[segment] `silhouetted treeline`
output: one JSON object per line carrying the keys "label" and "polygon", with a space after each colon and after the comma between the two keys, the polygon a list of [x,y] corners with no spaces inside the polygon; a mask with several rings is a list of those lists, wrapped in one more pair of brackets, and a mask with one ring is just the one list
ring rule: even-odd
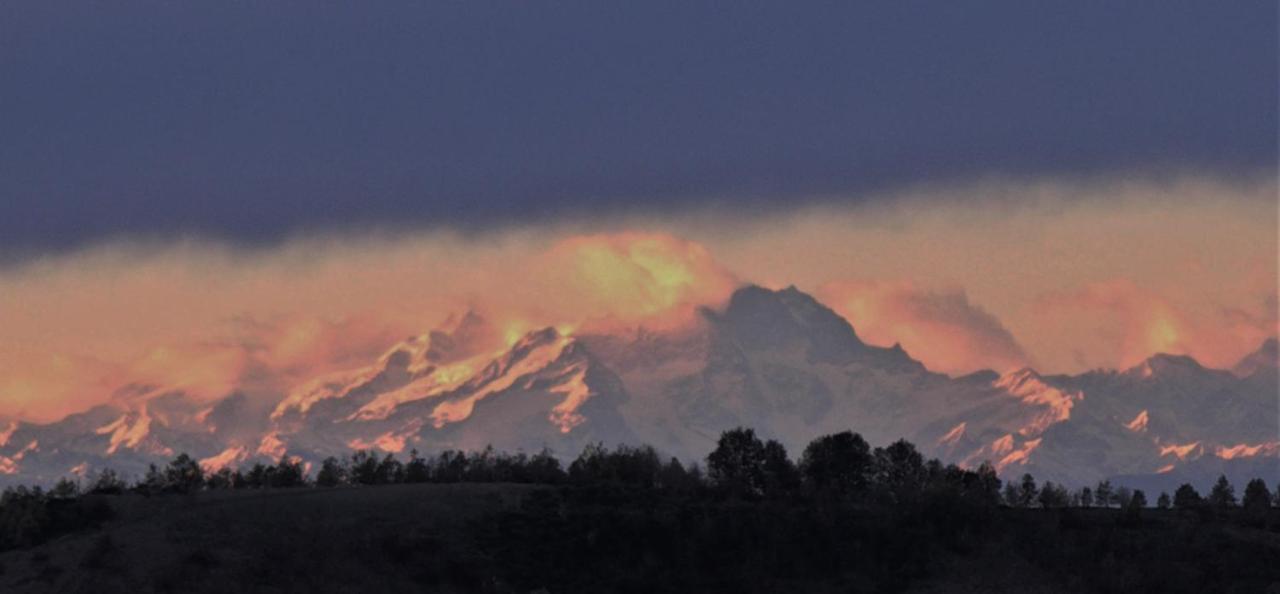
{"label": "silhouetted treeline", "polygon": [[110,505],[100,499],[80,498],[78,488],[70,481],[62,480],[51,490],[46,491],[39,487],[31,488],[23,486],[6,488],[0,496],[0,550],[31,546],[61,534],[95,527],[112,516]]}
{"label": "silhouetted treeline", "polygon": [[760,439],[752,429],[740,428],[724,432],[702,466],[662,457],[653,447],[588,445],[566,468],[548,449],[534,454],[497,452],[492,447],[476,452],[448,450],[424,457],[414,450],[403,461],[394,454],[357,451],[343,457],[328,457],[311,469],[297,457],[286,455],[275,463],[208,471],[184,452],[162,467],[153,464],[144,475],[131,483],[109,468],[91,475],[82,483],[64,479],[48,490],[20,487],[6,489],[0,499],[0,549],[32,545],[54,535],[99,523],[109,515],[109,507],[81,495],[100,497],[132,493],[150,496],[239,489],[320,488],[420,483],[517,483],[565,486],[588,498],[638,492],[675,500],[713,505],[762,502],[813,510],[841,508],[913,510],[948,524],[951,531],[967,530],[998,507],[1055,509],[1118,508],[1124,521],[1138,522],[1144,507],[1178,508],[1204,519],[1219,511],[1241,508],[1243,521],[1262,524],[1270,507],[1280,505],[1280,489],[1273,495],[1262,478],[1248,482],[1241,501],[1224,476],[1204,498],[1189,484],[1171,494],[1161,492],[1152,503],[1144,492],[1103,482],[1072,491],[1051,481],[1040,484],[1029,474],[1004,484],[988,462],[972,470],[926,458],[905,439],[874,449],[858,434],[848,431],[822,436],[812,441],[795,460],[778,441]]}

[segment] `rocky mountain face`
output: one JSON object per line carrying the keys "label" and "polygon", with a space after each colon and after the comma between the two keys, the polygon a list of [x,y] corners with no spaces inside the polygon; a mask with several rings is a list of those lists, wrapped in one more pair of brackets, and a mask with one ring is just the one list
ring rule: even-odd
{"label": "rocky mountain face", "polygon": [[1128,370],[1096,370],[1076,376],[1044,376],[1029,368],[1002,375],[986,371],[955,378],[932,372],[897,346],[885,348],[865,344],[846,320],[795,287],[777,291],[751,286],[738,290],[723,310],[705,310],[695,326],[672,332],[564,335],[551,328],[532,332],[498,352],[484,349],[485,322],[472,313],[439,330],[400,343],[366,367],[319,377],[268,403],[235,392],[214,403],[195,403],[180,392],[145,386],[125,388],[157,395],[100,406],[47,425],[13,422],[0,429],[0,481],[43,483],[109,466],[134,476],[179,452],[189,452],[210,469],[293,455],[312,463],[359,448],[393,452],[494,448],[532,452],[545,448],[571,459],[588,443],[648,443],[685,460],[698,460],[712,449],[719,432],[742,424],[783,442],[797,458],[809,439],[850,428],[877,445],[905,437],[931,456],[971,467],[989,460],[1007,477],[1026,473],[1075,486],[1114,476],[1136,485],[1210,481],[1221,472],[1238,481],[1251,476],[1280,477],[1280,426],[1276,342],[1272,339],[1230,371],[1209,369],[1187,357],[1159,354]]}

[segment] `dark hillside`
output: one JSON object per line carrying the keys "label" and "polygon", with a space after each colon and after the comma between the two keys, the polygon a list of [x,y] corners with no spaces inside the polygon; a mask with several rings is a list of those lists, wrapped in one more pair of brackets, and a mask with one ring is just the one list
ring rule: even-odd
{"label": "dark hillside", "polygon": [[1028,475],[1004,485],[988,463],[971,470],[927,460],[904,439],[876,449],[850,431],[817,437],[794,463],[782,445],[742,428],[724,432],[703,466],[663,460],[652,447],[590,445],[565,469],[549,454],[446,451],[426,458],[413,451],[407,463],[366,452],[325,460],[312,478],[301,463],[287,455],[274,465],[206,473],[185,453],[130,485],[108,471],[86,485],[63,480],[51,490],[16,488],[0,496],[0,592],[137,593],[165,592],[362,593],[434,592],[521,593],[845,592],[1244,593],[1280,591],[1280,510],[1264,479],[1252,479],[1239,493],[1224,475],[1204,497],[1188,484],[1149,499],[1143,491],[1104,482],[1075,491]]}
{"label": "dark hillside", "polygon": [[507,484],[424,484],[101,497],[116,513],[99,528],[66,535],[39,546],[0,554],[0,591],[9,592],[577,592],[1263,592],[1280,582],[1280,534],[1234,521],[1167,510],[1144,510],[1136,524],[1114,509],[994,509],[974,516],[961,509],[890,510],[861,507],[796,505],[789,502],[697,499],[632,488],[543,487]]}

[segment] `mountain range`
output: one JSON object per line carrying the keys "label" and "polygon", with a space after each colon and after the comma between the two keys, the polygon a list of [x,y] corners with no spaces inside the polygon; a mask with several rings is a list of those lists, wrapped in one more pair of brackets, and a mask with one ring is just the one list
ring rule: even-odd
{"label": "mountain range", "polygon": [[1238,482],[1256,476],[1280,480],[1280,403],[1276,339],[1270,339],[1230,370],[1206,368],[1190,357],[1160,353],[1127,370],[1092,370],[1078,375],[1043,375],[1030,368],[1002,374],[986,370],[958,377],[932,372],[897,345],[887,348],[866,344],[846,320],[795,287],[777,290],[748,286],[738,289],[723,308],[702,308],[695,324],[678,330],[567,334],[550,327],[528,333],[496,352],[482,340],[487,321],[472,312],[441,328],[396,344],[366,366],[315,378],[270,401],[237,391],[210,403],[161,386],[125,386],[113,401],[47,424],[13,421],[0,428],[0,482],[42,484],[108,467],[133,477],[180,452],[188,452],[210,470],[297,455],[308,463],[360,449],[399,453],[482,449],[537,451],[546,448],[568,460],[589,443],[649,443],[666,453],[692,462],[706,455],[722,430],[745,425],[784,443],[795,457],[813,437],[851,428],[876,445],[906,437],[927,455],[970,467],[989,460],[1006,479],[1026,473],[1069,485],[1085,485],[1107,477],[1134,486],[1166,490],[1183,481],[1205,486],[1221,473]]}

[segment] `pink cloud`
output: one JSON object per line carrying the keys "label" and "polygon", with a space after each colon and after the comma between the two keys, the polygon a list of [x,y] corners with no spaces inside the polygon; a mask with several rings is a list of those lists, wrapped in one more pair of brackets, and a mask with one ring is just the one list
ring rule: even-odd
{"label": "pink cloud", "polygon": [[818,292],[820,297],[848,320],[863,339],[874,344],[885,345],[899,343],[911,354],[932,369],[952,373],[962,373],[988,368],[1004,371],[1029,365],[1031,359],[1012,335],[996,317],[970,301],[963,290],[932,291],[920,288],[907,281],[838,281],[824,285]]}

